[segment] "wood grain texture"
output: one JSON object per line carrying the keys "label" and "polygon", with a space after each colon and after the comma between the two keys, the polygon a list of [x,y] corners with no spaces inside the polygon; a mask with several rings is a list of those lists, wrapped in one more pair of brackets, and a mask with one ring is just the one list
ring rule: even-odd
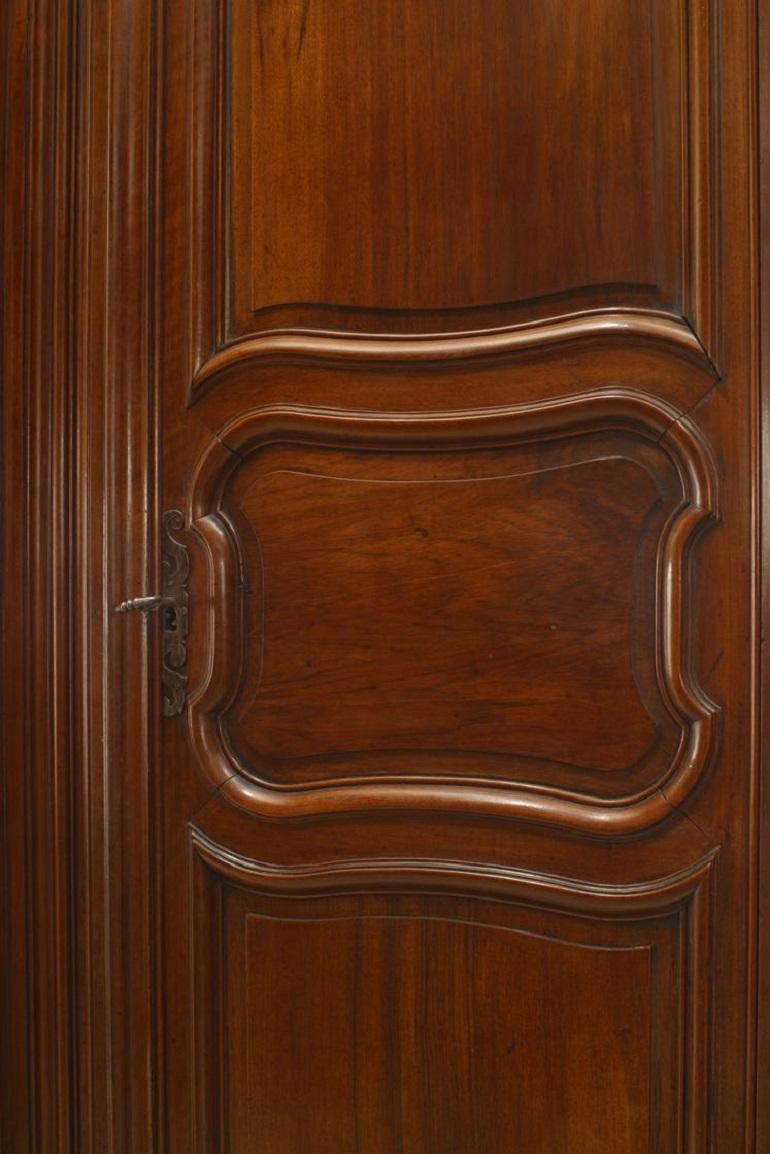
{"label": "wood grain texture", "polygon": [[[568,1150],[592,1144],[636,1153],[648,1150],[651,1119],[650,1037],[653,1017],[660,1027],[660,1005],[650,1006],[649,989],[658,974],[651,964],[652,947],[585,947],[561,939],[525,935],[494,925],[458,922],[456,909],[442,919],[440,903],[401,902],[402,916],[387,902],[369,901],[357,916],[346,903],[302,903],[290,917],[279,918],[272,906],[244,916],[234,903],[227,916],[236,923],[226,944],[231,1015],[226,1027],[233,1083],[227,1088],[231,1141],[236,1147],[329,1151],[508,1151],[513,1143],[529,1149]],[[597,1023],[584,993],[600,983],[607,1007]],[[313,975],[333,963],[322,1002],[313,989]],[[656,1103],[660,1127],[663,1103]]]}
{"label": "wood grain texture", "polygon": [[[761,1154],[770,1139],[768,1065],[764,667],[767,405],[764,387],[767,89],[760,63],[770,28],[768,0],[490,3],[111,0],[100,6],[10,0],[0,16],[2,191],[2,804],[0,808],[0,1148],[9,1154],[211,1154],[216,1150],[502,1150],[682,1154]],[[156,588],[161,512],[186,508],[192,579],[189,716],[161,722],[157,624],[109,614],[109,607]],[[256,676],[258,618],[249,608],[260,539],[269,565],[265,679]],[[437,781],[438,746],[485,754],[482,788],[455,764]],[[568,623],[565,659],[539,635],[559,612]],[[499,673],[472,663],[505,633]],[[512,703],[523,704],[525,741],[510,743]],[[413,763],[391,767],[406,730]],[[567,682],[565,711],[546,703]]]}
{"label": "wood grain texture", "polygon": [[[202,1139],[248,1148],[256,1143],[292,1152],[310,1141],[320,1150],[358,1150],[509,1149],[512,1139],[541,1150],[589,1149],[598,1141],[615,1150],[677,1149],[677,1121],[687,1100],[686,1149],[697,1149],[704,1123],[708,1001],[709,895],[714,859],[710,855],[689,871],[649,885],[597,892],[559,880],[464,868],[460,863],[359,861],[284,871],[240,859],[194,831],[199,985],[218,980],[229,991],[198,1036]],[[599,1029],[580,1020],[599,990],[608,999]],[[313,973],[328,972],[327,997],[316,998]],[[683,1052],[685,1079],[678,1081],[672,1065]],[[692,996],[688,1007],[681,1001],[685,974]],[[556,1012],[561,1026],[555,1031],[543,1018]],[[578,1049],[587,1032],[593,1040],[585,1054]],[[221,1054],[217,1074],[211,1068],[211,1054]],[[570,993],[557,1007],[555,990]],[[370,894],[376,877],[380,896]]]}
{"label": "wood grain texture", "polygon": [[[770,952],[770,876],[764,867],[770,844],[770,789],[764,775],[757,783],[757,902],[758,910],[756,1019],[757,1023],[756,1092],[753,1102],[756,1150],[770,1146],[770,1096],[765,1092],[770,1066],[770,968],[764,963]],[[770,230],[770,74],[758,64],[765,60],[770,49],[770,4],[759,5],[757,71],[759,99],[759,126],[757,155],[759,186],[759,229],[762,240],[759,266],[762,355],[759,368],[761,396],[766,399],[770,394],[770,360],[767,343],[770,338],[770,246],[766,243]],[[765,576],[770,558],[770,410],[765,402],[759,408],[760,444],[758,460],[759,499],[761,507],[760,547],[762,571],[761,575],[760,610],[762,621],[766,621],[770,612],[770,583]],[[770,730],[766,713],[760,712],[761,756],[765,762],[770,750]],[[770,656],[765,648],[761,671],[762,701],[766,700],[770,676]]]}
{"label": "wood grain texture", "polygon": [[[256,8],[239,0],[200,0],[190,50],[196,54],[193,130],[194,254],[199,300],[196,329],[197,367],[208,373],[207,360],[251,333],[309,329],[388,334],[476,331],[603,308],[636,306],[687,318],[709,350],[718,346],[713,283],[718,244],[714,201],[712,92],[714,30],[709,5],[699,0],[640,0],[623,8],[598,0],[576,12],[556,1],[535,5],[486,4],[478,12],[460,4],[385,4],[269,3]],[[562,67],[553,68],[563,36],[572,46]],[[354,102],[338,97],[345,82],[356,90]],[[198,230],[195,220],[214,220],[214,230]]]}
{"label": "wood grain texture", "polygon": [[[665,514],[652,518],[661,495],[643,466],[619,455],[605,460],[499,450],[484,453],[376,456],[264,450],[261,461],[243,467],[228,505],[244,529],[240,544],[248,582],[246,672],[230,712],[229,739],[243,765],[261,766],[285,782],[325,776],[335,763],[357,763],[373,772],[424,755],[449,769],[456,759],[485,765],[493,777],[517,760],[556,761],[598,784],[644,759],[657,739],[655,722],[637,688],[636,648],[654,660],[654,626],[634,619],[635,595],[648,606],[654,597],[654,564],[644,577],[634,572],[637,552],[648,553],[648,518],[662,528]],[[609,721],[624,718],[622,735]]]}
{"label": "wood grain texture", "polygon": [[[596,285],[657,286],[654,148],[653,35],[670,42],[673,10],[638,0],[623,6],[592,0],[579,10],[555,2],[510,4],[497,0],[469,9],[459,0],[421,3],[275,2],[254,5],[236,0],[230,11],[230,133],[234,310],[239,327],[261,325],[255,314],[288,305],[358,310],[443,312],[565,294]],[[349,88],[358,99],[337,103],[339,91]],[[548,133],[531,109],[547,110]]]}
{"label": "wood grain texture", "polygon": [[73,277],[71,232],[74,93],[72,78],[74,17],[67,5],[20,1],[4,5],[0,19],[2,89],[1,152],[2,331],[0,335],[3,449],[2,581],[0,607],[3,697],[0,784],[0,1025],[0,1148],[24,1154],[43,1149],[58,1154],[71,1150],[76,1111],[76,1059],[72,1045],[75,1030],[73,902],[73,784],[70,752],[73,735],[71,661],[72,621],[69,577],[72,563],[69,447],[73,428],[71,300]]}
{"label": "wood grain texture", "polygon": [[75,675],[76,739],[72,754],[72,784],[77,800],[74,898],[77,924],[77,1128],[71,1149],[83,1154],[155,1151],[153,1104],[155,1053],[148,1046],[152,1015],[150,805],[150,718],[158,698],[148,687],[158,668],[143,630],[125,629],[110,608],[126,596],[155,586],[159,561],[150,527],[155,426],[151,337],[154,305],[150,243],[153,110],[156,90],[155,5],[149,0],[110,0],[108,4],[84,6],[77,19],[78,149],[74,229],[78,308],[75,387],[76,437],[69,454],[75,560],[72,659]]}

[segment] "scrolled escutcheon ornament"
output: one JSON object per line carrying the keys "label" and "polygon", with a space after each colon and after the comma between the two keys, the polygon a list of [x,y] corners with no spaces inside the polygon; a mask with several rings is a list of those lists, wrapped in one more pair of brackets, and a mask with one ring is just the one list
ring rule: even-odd
{"label": "scrolled escutcheon ornament", "polygon": [[162,663],[161,676],[163,691],[163,716],[170,717],[180,714],[185,706],[188,679],[184,671],[187,657],[187,641],[189,625],[189,595],[188,584],[190,565],[188,549],[175,535],[184,530],[185,522],[183,514],[177,509],[164,511],[162,526],[162,591],[166,606],[162,614]]}

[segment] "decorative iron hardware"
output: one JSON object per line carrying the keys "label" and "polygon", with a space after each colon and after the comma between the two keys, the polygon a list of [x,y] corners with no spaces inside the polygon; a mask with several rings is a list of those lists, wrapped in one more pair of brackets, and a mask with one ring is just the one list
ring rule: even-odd
{"label": "decorative iron hardware", "polygon": [[148,595],[127,600],[121,603],[116,607],[115,612],[120,613],[138,612],[145,613],[154,611],[164,606],[169,606],[174,604],[173,600],[169,597],[164,597],[160,595]]}
{"label": "decorative iron hardware", "polygon": [[172,604],[163,608],[162,660],[163,716],[173,716],[181,712],[184,707],[186,699],[187,676],[183,671],[186,663],[189,622],[188,608],[189,598],[188,583],[190,564],[188,548],[173,535],[184,529],[185,519],[180,511],[172,509],[164,512],[163,517],[161,596],[170,599]]}
{"label": "decorative iron hardware", "polygon": [[163,715],[169,717],[180,713],[184,707],[186,699],[187,676],[183,671],[186,663],[187,651],[189,590],[188,581],[190,564],[188,548],[173,535],[184,528],[184,516],[180,511],[172,509],[165,512],[162,520],[161,593],[128,599],[115,608],[118,613],[139,612],[143,614],[161,610],[162,633],[161,646],[162,665],[161,676],[163,691]]}

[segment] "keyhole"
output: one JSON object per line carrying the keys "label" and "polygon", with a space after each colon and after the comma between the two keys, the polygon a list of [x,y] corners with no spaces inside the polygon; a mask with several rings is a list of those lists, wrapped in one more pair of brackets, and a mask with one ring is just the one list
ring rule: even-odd
{"label": "keyhole", "polygon": [[176,609],[174,606],[164,607],[164,630],[167,632],[175,632],[177,629],[177,618]]}

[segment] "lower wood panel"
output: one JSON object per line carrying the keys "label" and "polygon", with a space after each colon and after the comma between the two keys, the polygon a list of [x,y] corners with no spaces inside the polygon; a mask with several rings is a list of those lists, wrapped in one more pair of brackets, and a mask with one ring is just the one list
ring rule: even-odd
{"label": "lower wood panel", "polygon": [[367,901],[365,917],[342,912],[326,918],[250,914],[228,931],[228,1054],[233,1056],[228,1105],[231,1145],[236,1150],[370,1152],[468,1152],[607,1150],[635,1154],[649,1149],[651,1090],[652,946],[606,949],[529,935],[514,929],[458,922],[419,906],[388,914],[386,902]]}
{"label": "lower wood panel", "polygon": [[525,896],[529,881],[493,897],[442,892],[437,882],[399,881],[396,868],[380,885],[359,878],[360,892],[343,892],[351,882],[332,875],[304,877],[256,866],[249,883],[232,868],[233,856],[225,853],[222,874],[207,849],[196,864],[193,917],[196,928],[196,1024],[200,1148],[267,1154],[395,1154],[510,1154],[570,1154],[578,1150],[633,1154],[651,1151],[705,1151],[703,1112],[708,1024],[706,864],[685,877],[632,893],[571,895],[554,884]]}

